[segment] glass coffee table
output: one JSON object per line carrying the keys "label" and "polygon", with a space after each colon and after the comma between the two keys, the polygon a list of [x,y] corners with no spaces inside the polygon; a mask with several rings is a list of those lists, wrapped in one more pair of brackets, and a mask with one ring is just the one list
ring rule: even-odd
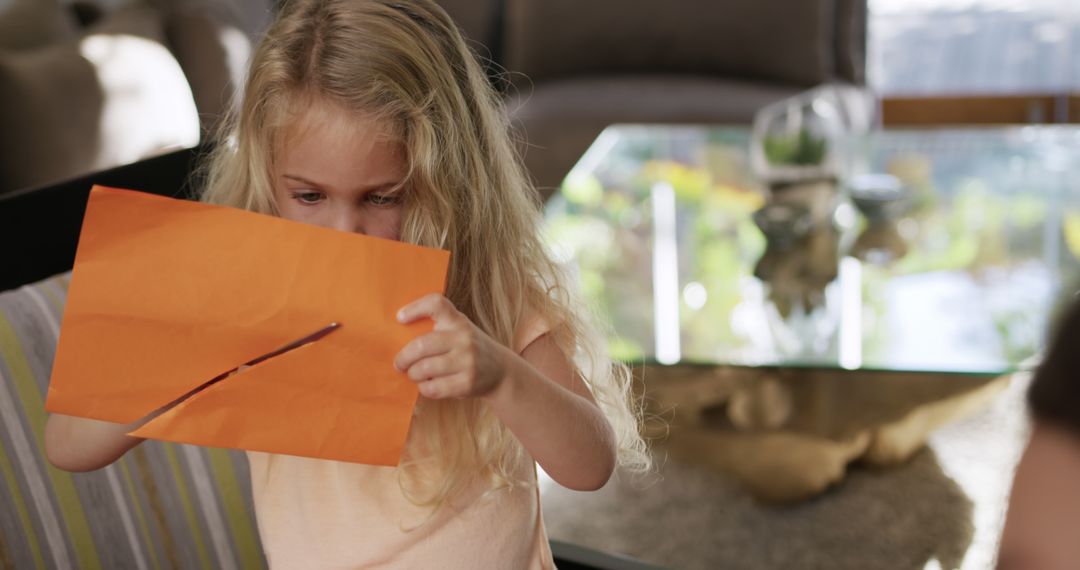
{"label": "glass coffee table", "polygon": [[[576,270],[585,296],[611,323],[610,347],[616,357],[629,361],[850,369],[998,375],[1015,369],[1039,351],[1055,302],[1080,270],[1080,129],[1038,128],[880,132],[843,141],[843,178],[828,227],[797,239],[779,234],[772,244],[753,219],[768,199],[748,166],[749,131],[738,128],[615,126],[603,132],[546,206],[547,229],[558,255]],[[894,175],[909,192],[903,203],[871,224],[875,205],[852,201],[845,183],[868,172]]]}
{"label": "glass coffee table", "polygon": [[[610,325],[611,354],[637,366],[654,410],[672,412],[681,431],[666,439],[670,449],[739,476],[759,498],[774,501],[806,500],[838,481],[852,459],[882,465],[901,463],[919,449],[934,428],[983,406],[1040,350],[1054,310],[1080,269],[1080,129],[1026,126],[993,130],[879,132],[840,141],[841,175],[837,183],[766,191],[754,177],[748,156],[752,136],[742,127],[616,125],[601,134],[545,208],[546,228],[556,255],[576,273],[583,293]],[[823,445],[830,459],[815,467],[777,463],[786,446],[756,457],[788,435],[797,446]]]}
{"label": "glass coffee table", "polygon": [[[603,132],[545,207],[547,236],[558,258],[576,275],[582,293],[608,324],[612,355],[632,364],[649,411],[662,417],[655,442],[665,482],[646,492],[619,482],[612,496],[580,507],[591,513],[631,503],[619,521],[667,520],[666,505],[681,503],[696,524],[740,532],[723,519],[732,508],[755,520],[774,515],[745,506],[718,483],[700,487],[701,470],[730,476],[761,502],[792,503],[844,520],[823,527],[808,519],[799,539],[838,528],[859,536],[870,512],[843,500],[844,493],[868,493],[866,480],[849,490],[841,484],[853,462],[894,468],[896,486],[917,469],[911,504],[897,503],[898,513],[917,512],[918,496],[932,497],[961,483],[964,492],[922,511],[950,529],[949,540],[920,538],[921,522],[895,544],[909,545],[896,556],[936,556],[944,567],[959,566],[970,544],[965,569],[991,564],[1012,465],[1022,441],[1022,384],[1009,385],[1011,377],[1035,363],[1060,300],[1072,298],[1080,266],[1080,129],[1047,127],[878,132],[842,141],[842,180],[829,191],[769,195],[751,173],[747,128],[617,125]],[[1005,443],[973,452],[997,461],[976,474],[961,473],[966,466],[978,467],[967,448],[987,441],[951,442],[955,458],[919,452],[935,430],[966,416],[1000,412],[1002,391],[1009,393],[1007,418],[980,430]],[[862,186],[876,174],[890,174],[904,189],[903,198],[885,203]],[[552,536],[588,523],[560,507],[560,493],[549,494]],[[641,539],[660,531],[650,527],[620,550],[658,562],[664,542]],[[801,215],[769,219],[761,214],[779,202]],[[730,548],[717,550],[710,562],[737,561]],[[617,551],[620,537],[610,533],[596,543]],[[834,502],[805,502],[831,488]],[[795,524],[780,513],[771,525]],[[857,501],[883,501],[878,494]],[[814,548],[806,552],[837,555]]]}

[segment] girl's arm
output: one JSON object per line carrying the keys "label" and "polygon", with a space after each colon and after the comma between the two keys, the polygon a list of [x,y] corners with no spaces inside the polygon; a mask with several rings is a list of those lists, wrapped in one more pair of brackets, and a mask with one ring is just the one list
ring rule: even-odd
{"label": "girl's arm", "polygon": [[125,435],[140,425],[142,421],[127,425],[59,414],[51,414],[48,418],[45,430],[45,442],[46,456],[51,464],[60,469],[77,472],[92,471],[106,466],[118,459],[127,451],[142,441],[142,439]]}
{"label": "girl's arm", "polygon": [[496,388],[482,397],[506,426],[515,434],[549,476],[565,487],[580,491],[598,490],[609,480],[616,463],[616,440],[611,426],[569,360],[548,335],[543,335],[528,346],[520,356],[506,348],[507,372]]}
{"label": "girl's arm", "polygon": [[[60,469],[79,472],[96,470],[111,464],[145,439],[126,435],[187,399],[208,385],[204,384],[191,390],[148,414],[140,420],[127,424],[123,424],[52,413],[47,420],[45,432],[46,455],[50,463]],[[249,367],[243,365],[229,373],[233,374]]]}
{"label": "girl's arm", "polygon": [[171,405],[162,408],[133,423],[123,424],[60,414],[50,414],[47,420],[44,439],[47,459],[53,466],[67,471],[82,472],[95,470],[111,464],[145,439],[125,435],[138,428],[169,408]]}
{"label": "girl's arm", "polygon": [[398,319],[405,324],[428,316],[435,321],[434,331],[411,341],[397,356],[395,365],[417,383],[421,394],[431,399],[473,397],[482,398],[551,477],[565,487],[576,490],[594,490],[603,486],[610,477],[616,462],[616,443],[612,428],[567,357],[546,334],[536,340],[519,355],[492,340],[441,295],[429,295],[402,309]]}

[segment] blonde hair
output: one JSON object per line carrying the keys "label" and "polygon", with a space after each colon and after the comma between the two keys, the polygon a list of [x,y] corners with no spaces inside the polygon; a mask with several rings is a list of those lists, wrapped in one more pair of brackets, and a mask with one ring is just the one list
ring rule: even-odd
{"label": "blonde hair", "polygon": [[[619,439],[619,464],[632,469],[646,469],[650,462],[639,429],[640,412],[632,396],[628,369],[608,359],[602,337],[595,332],[541,241],[538,198],[511,140],[507,115],[499,97],[449,16],[431,0],[293,0],[286,3],[254,54],[241,105],[223,124],[227,144],[219,144],[211,159],[203,200],[274,215],[273,170],[282,137],[301,107],[314,103],[328,103],[390,124],[405,149],[407,166],[401,239],[406,242],[452,251],[446,296],[486,334],[510,347],[516,328],[530,314],[551,324],[551,338],[575,363]],[[521,444],[478,399],[422,401],[401,463],[402,490],[415,504],[438,507],[463,490],[479,472],[493,489],[515,484],[514,467],[525,454]],[[450,432],[461,437],[439,437]]]}

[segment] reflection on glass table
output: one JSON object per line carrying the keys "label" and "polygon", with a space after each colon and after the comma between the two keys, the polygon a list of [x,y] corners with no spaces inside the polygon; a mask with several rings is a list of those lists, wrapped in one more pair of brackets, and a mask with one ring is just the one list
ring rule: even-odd
{"label": "reflection on glass table", "polygon": [[751,174],[748,130],[722,127],[614,126],[602,133],[545,208],[547,229],[555,253],[576,271],[584,294],[610,323],[612,354],[627,361],[999,374],[1012,370],[1037,353],[1058,298],[1072,287],[1080,262],[1080,129],[1062,127],[880,132],[841,140],[841,180],[795,191],[767,191]]}

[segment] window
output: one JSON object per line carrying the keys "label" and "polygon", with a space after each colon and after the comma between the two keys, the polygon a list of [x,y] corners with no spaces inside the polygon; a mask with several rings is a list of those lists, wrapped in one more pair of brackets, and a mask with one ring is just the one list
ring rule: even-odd
{"label": "window", "polygon": [[1080,121],[1080,3],[1075,0],[870,0],[868,73],[871,86],[883,97],[883,118],[886,123],[1039,123]]}

